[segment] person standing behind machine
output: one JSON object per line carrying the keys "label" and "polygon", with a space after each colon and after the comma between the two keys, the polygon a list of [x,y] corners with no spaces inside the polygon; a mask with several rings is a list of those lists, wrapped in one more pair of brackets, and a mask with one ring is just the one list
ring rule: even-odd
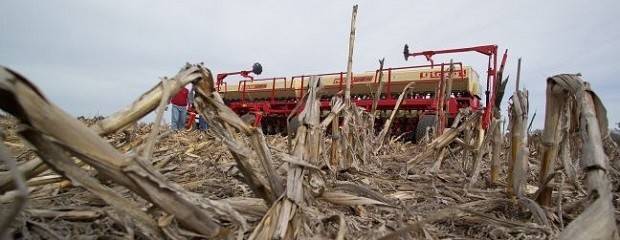
{"label": "person standing behind machine", "polygon": [[[188,109],[188,111],[193,111],[198,116],[198,129],[201,131],[206,131],[208,127],[207,123],[204,116],[198,114],[197,110],[193,104],[190,104],[190,106]],[[192,102],[196,93],[196,88],[194,85],[189,93],[189,101]],[[195,124],[191,118],[192,122],[188,124]]]}
{"label": "person standing behind machine", "polygon": [[172,106],[171,113],[171,126],[172,130],[181,130],[185,129],[185,124],[187,112],[187,107],[189,100],[189,91],[185,87],[181,87],[179,91],[172,97],[170,101]]}

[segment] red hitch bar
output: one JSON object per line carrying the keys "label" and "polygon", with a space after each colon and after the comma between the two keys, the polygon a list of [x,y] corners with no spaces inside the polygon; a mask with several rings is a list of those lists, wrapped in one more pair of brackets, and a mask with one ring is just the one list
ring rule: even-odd
{"label": "red hitch bar", "polygon": [[[483,117],[483,128],[486,129],[492,117],[496,95],[497,87],[499,83],[497,67],[497,55],[498,45],[483,45],[474,47],[450,49],[431,51],[426,51],[410,53],[408,45],[405,45],[403,53],[406,61],[409,57],[424,56],[427,61],[431,62],[431,68],[434,64],[432,57],[437,54],[439,54],[469,52],[473,51],[488,56],[487,81],[485,95],[486,95],[485,110]],[[501,61],[499,72],[502,72],[507,58],[507,48]],[[492,83],[492,89],[490,88]]]}
{"label": "red hitch bar", "polygon": [[218,92],[221,90],[220,87],[224,82],[224,78],[225,78],[232,75],[241,75],[242,77],[250,79],[251,81],[254,80],[254,77],[249,75],[251,73],[255,73],[253,74],[260,75],[262,72],[262,65],[258,62],[253,64],[252,69],[252,70],[239,71],[237,72],[221,73],[217,74],[216,81],[217,88]]}

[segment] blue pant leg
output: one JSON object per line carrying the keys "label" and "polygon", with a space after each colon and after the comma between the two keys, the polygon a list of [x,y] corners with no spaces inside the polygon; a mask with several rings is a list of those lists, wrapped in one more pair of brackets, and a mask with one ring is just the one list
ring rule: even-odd
{"label": "blue pant leg", "polygon": [[179,115],[179,110],[177,105],[172,104],[171,109],[171,128],[172,130],[176,130],[178,129]]}
{"label": "blue pant leg", "polygon": [[201,131],[205,131],[208,127],[207,123],[204,117],[201,116],[199,119],[199,128]]}
{"label": "blue pant leg", "polygon": [[180,110],[180,114],[179,119],[180,117],[179,124],[179,129],[183,130],[184,128],[185,130],[185,125],[187,117],[187,111],[186,106],[179,106]]}

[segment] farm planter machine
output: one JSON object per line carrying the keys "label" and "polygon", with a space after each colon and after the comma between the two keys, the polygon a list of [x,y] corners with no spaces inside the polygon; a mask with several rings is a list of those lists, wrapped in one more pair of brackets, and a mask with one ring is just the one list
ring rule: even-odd
{"label": "farm planter machine", "polygon": [[[436,125],[438,120],[442,129],[451,123],[461,108],[484,109],[483,126],[485,130],[492,118],[499,79],[507,56],[507,50],[503,56],[498,70],[497,45],[487,45],[465,48],[418,52],[410,53],[406,44],[403,52],[406,61],[409,57],[424,56],[431,63],[427,65],[411,66],[382,69],[382,75],[379,70],[352,74],[351,83],[351,101],[358,106],[370,111],[375,94],[379,94],[376,107],[379,112],[375,121],[375,128],[380,127],[389,117],[406,85],[414,81],[413,88],[407,89],[390,130],[393,135],[405,134],[406,138],[415,141],[422,137],[427,127]],[[217,74],[217,87],[229,107],[250,124],[261,128],[265,134],[287,133],[287,117],[294,111],[297,104],[307,90],[307,85],[311,76],[319,76],[324,86],[321,101],[321,110],[326,114],[330,111],[330,98],[342,93],[346,85],[346,72],[254,79],[250,74],[260,74],[263,67],[256,63],[252,70]],[[459,62],[453,63],[451,72],[449,63],[434,63],[432,57],[439,54],[458,53],[463,52],[475,52],[488,56],[488,63],[484,104],[482,98],[481,86],[478,73],[470,66]],[[442,86],[441,81],[449,77],[452,71],[452,89],[444,104],[439,105],[440,99],[437,94]],[[236,83],[227,83],[223,79],[232,75],[240,75],[245,78]],[[380,82],[383,86],[380,93],[375,93]],[[438,114],[438,106],[443,106],[443,114]],[[382,80],[378,81],[381,74]]]}

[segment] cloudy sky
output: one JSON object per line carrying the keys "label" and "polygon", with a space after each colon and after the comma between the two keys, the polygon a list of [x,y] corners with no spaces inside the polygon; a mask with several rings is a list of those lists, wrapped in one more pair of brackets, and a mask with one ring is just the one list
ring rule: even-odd
{"label": "cloudy sky", "polygon": [[[539,112],[534,126],[542,126],[545,101],[545,78],[560,73],[582,73],[584,80],[588,80],[607,106],[610,123],[620,122],[620,59],[620,22],[616,16],[620,9],[620,0],[584,1],[479,1],[410,0],[406,1],[279,1],[95,1],[61,0],[57,1],[3,0],[0,4],[0,64],[20,72],[40,87],[47,97],[74,116],[108,115],[124,107],[158,82],[160,77],[174,75],[185,62],[202,62],[214,72],[236,71],[249,68],[253,62],[262,62],[264,78],[344,71],[346,67],[351,12],[353,4],[359,4],[353,66],[355,71],[369,71],[378,67],[378,59],[385,57],[387,67],[426,64],[423,58],[404,60],[402,54],[403,44],[408,44],[413,51],[496,44],[503,50],[510,49],[505,73],[515,80],[518,56],[523,59],[521,76],[522,86],[530,90],[531,112]],[[487,59],[482,55],[470,53],[434,57],[436,62],[454,60],[473,65],[483,76]],[[514,81],[507,91],[514,92]]]}

